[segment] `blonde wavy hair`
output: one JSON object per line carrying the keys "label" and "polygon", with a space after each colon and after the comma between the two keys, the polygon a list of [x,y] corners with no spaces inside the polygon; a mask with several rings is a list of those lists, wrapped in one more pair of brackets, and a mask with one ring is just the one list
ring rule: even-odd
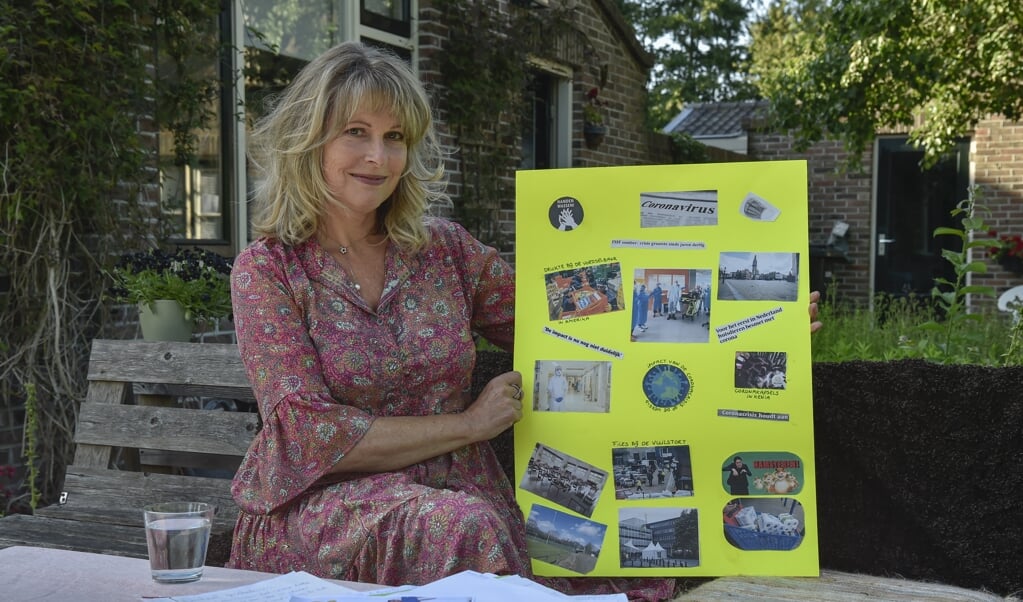
{"label": "blonde wavy hair", "polygon": [[271,102],[271,111],[257,122],[251,135],[250,158],[264,177],[254,190],[255,209],[252,224],[255,235],[278,239],[289,246],[302,243],[314,235],[331,198],[322,170],[323,146],[335,137],[358,109],[390,112],[401,123],[408,151],[406,167],[392,196],[379,209],[381,231],[404,250],[419,251],[430,238],[423,218],[433,204],[451,204],[445,190],[442,152],[434,131],[431,107],[424,87],[405,62],[391,53],[356,42],[345,42],[326,51],[303,68],[287,88]]}

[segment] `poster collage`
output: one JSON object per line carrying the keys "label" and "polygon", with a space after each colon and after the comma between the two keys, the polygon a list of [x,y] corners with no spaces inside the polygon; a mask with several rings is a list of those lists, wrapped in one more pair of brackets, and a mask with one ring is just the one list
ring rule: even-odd
{"label": "poster collage", "polygon": [[519,172],[516,185],[516,315],[515,368],[523,375],[524,418],[515,428],[516,495],[527,522],[528,549],[536,574],[552,576],[622,576],[818,575],[810,356],[807,198],[805,161],[564,169]]}

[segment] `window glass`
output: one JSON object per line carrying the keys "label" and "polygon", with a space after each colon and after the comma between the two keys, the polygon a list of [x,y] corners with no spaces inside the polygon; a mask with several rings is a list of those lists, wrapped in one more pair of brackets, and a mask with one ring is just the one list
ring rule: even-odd
{"label": "window glass", "polygon": [[[411,63],[413,56],[411,44],[402,39],[411,37],[412,0],[360,0],[359,5],[349,0],[240,0],[227,4],[232,11],[239,6],[242,14],[233,16],[242,22],[242,39],[232,41],[232,48],[244,47],[243,71],[244,97],[224,104],[231,108],[243,106],[245,128],[249,134],[254,123],[265,114],[268,99],[283,90],[310,60],[338,43],[361,33],[363,42],[388,48]],[[227,159],[245,171],[245,186],[249,200],[260,176],[248,158],[244,148],[228,149],[232,156]],[[246,241],[238,241],[241,247]]]}
{"label": "window glass", "polygon": [[[334,10],[334,2],[326,1],[311,2],[304,0],[244,0],[242,4],[245,39],[244,65],[245,99],[245,121],[247,132],[264,113],[267,100],[284,89],[309,61],[338,42],[338,16]],[[258,173],[246,157],[246,187],[250,195],[257,183]]]}
{"label": "window glass", "polygon": [[258,48],[280,55],[308,61],[337,43],[337,28],[338,22],[333,0],[243,0],[242,7],[245,30],[245,48]]}
{"label": "window glass", "polygon": [[411,67],[412,63],[412,52],[407,48],[403,48],[378,40],[366,37],[362,37],[360,41],[368,46],[373,46],[388,51],[405,60]]}
{"label": "window glass", "polygon": [[[179,141],[163,122],[158,135],[160,198],[168,238],[217,242],[226,240],[227,218],[223,193],[221,134],[220,87],[207,90],[209,96],[202,106],[209,116],[207,127],[190,130],[193,140]],[[220,77],[217,57],[210,57],[200,62],[181,64],[164,52],[162,45],[158,45],[157,77],[164,82],[176,82],[186,71],[192,76],[199,75],[198,81],[217,82]],[[217,46],[220,34],[217,22],[211,22],[206,33],[212,45]],[[183,149],[176,143],[185,143]]]}
{"label": "window glass", "polygon": [[361,6],[360,19],[362,24],[400,36],[409,37],[411,30],[411,19],[410,0],[361,0]]}

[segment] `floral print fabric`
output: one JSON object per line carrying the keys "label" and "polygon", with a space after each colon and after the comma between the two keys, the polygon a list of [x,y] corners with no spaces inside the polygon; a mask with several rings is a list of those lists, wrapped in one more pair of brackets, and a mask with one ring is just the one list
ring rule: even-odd
{"label": "floral print fabric", "polygon": [[[474,331],[510,351],[514,313],[514,275],[507,263],[454,222],[430,219],[431,243],[417,254],[405,254],[392,245],[387,249],[384,292],[375,313],[364,303],[353,282],[313,239],[292,248],[268,239],[254,242],[236,258],[232,275],[234,318],[240,353],[253,386],[263,423],[236,475],[231,489],[240,509],[229,567],[280,573],[300,569],[324,577],[385,584],[426,583],[463,570],[531,576],[523,522],[510,485],[489,443],[477,443],[390,473],[331,475],[331,468],[361,439],[377,416],[411,416],[461,412],[467,407],[475,356]],[[561,586],[575,589],[568,579]]]}

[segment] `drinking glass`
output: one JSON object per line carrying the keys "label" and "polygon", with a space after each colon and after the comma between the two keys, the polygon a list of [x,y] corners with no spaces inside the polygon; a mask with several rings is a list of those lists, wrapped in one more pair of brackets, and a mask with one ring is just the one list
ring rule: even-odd
{"label": "drinking glass", "polygon": [[152,578],[157,582],[176,583],[195,581],[201,578],[205,561],[214,513],[214,507],[207,503],[195,502],[167,502],[149,505],[144,508],[144,520]]}

